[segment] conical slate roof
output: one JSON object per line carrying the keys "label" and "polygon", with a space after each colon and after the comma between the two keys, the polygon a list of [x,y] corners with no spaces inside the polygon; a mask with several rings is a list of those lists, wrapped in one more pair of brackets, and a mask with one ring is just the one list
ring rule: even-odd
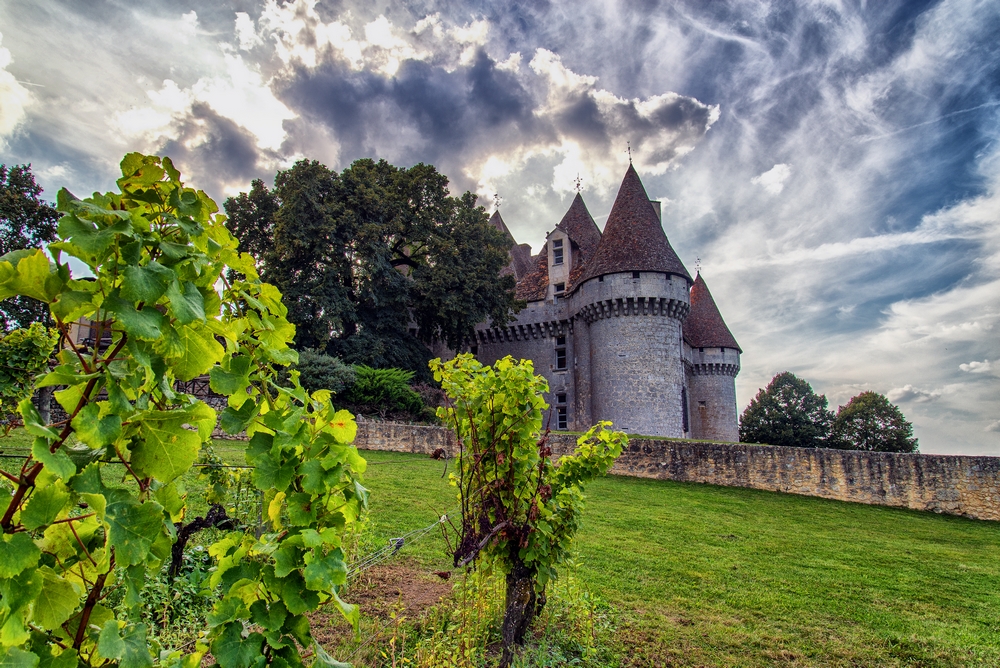
{"label": "conical slate roof", "polygon": [[593,259],[589,261],[579,281],[574,283],[574,287],[591,278],[607,274],[634,271],[660,272],[681,275],[691,281],[689,274],[668,241],[658,217],[633,166],[630,164],[624,178]]}
{"label": "conical slate roof", "polygon": [[499,210],[496,210],[489,219],[489,224],[505,235],[508,239],[511,246],[515,245],[515,239],[507,227],[500,214]]}
{"label": "conical slate roof", "polygon": [[498,209],[489,219],[489,224],[501,232],[508,239],[511,262],[501,272],[500,276],[512,274],[519,280],[532,269],[533,264],[529,245],[525,244],[518,245],[512,234],[507,227]]}
{"label": "conical slate roof", "polygon": [[693,348],[715,347],[722,347],[735,349],[742,353],[741,349],[725,323],[717,306],[704,280],[699,272],[690,291],[690,311],[683,323],[684,340]]}
{"label": "conical slate roof", "polygon": [[578,192],[566,213],[560,222],[556,227],[568,235],[572,241],[576,243],[582,253],[584,260],[590,259],[601,240],[601,233],[585,204],[580,193]]}

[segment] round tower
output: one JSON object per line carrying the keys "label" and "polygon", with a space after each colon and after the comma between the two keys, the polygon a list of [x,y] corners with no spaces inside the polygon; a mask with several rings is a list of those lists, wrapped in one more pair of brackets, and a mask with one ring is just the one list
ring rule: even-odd
{"label": "round tower", "polygon": [[595,253],[578,278],[572,281],[570,302],[576,327],[588,329],[584,339],[589,350],[578,349],[576,356],[588,358],[591,393],[590,420],[612,420],[616,429],[642,435],[684,437],[689,429],[686,405],[686,375],[683,359],[682,322],[689,312],[691,278],[665,236],[655,204],[650,201],[635,170],[630,163]]}
{"label": "round tower", "polygon": [[688,378],[691,433],[692,438],[732,442],[739,442],[738,417],[735,388],[735,377],[739,373],[741,349],[725,323],[704,280],[699,272],[691,289],[690,298],[690,313],[683,325],[686,364]]}

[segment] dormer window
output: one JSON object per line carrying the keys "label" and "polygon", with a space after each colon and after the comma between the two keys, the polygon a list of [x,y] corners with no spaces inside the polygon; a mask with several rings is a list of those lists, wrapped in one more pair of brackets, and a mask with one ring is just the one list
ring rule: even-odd
{"label": "dormer window", "polygon": [[554,298],[558,299],[563,297],[565,292],[565,283],[556,283],[554,286]]}
{"label": "dormer window", "polygon": [[553,261],[553,265],[562,265],[564,261],[563,239],[554,239],[552,241]]}

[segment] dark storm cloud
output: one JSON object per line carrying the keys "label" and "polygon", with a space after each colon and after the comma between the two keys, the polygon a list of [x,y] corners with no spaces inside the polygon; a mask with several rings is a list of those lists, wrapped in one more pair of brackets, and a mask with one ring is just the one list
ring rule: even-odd
{"label": "dark storm cloud", "polygon": [[185,175],[185,179],[212,193],[221,193],[225,185],[232,182],[248,182],[259,174],[257,165],[261,155],[253,136],[230,120],[219,115],[205,104],[194,103],[189,116],[176,124],[176,135],[163,144],[156,153],[171,157]]}

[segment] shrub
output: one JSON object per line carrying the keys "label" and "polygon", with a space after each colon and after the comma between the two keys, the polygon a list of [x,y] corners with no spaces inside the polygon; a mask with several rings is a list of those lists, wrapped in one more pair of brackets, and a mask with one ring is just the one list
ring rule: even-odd
{"label": "shrub", "polygon": [[354,367],[345,364],[338,358],[309,349],[299,350],[299,360],[292,368],[300,372],[299,381],[303,387],[311,392],[319,390],[328,390],[335,394],[341,394],[355,383],[356,373]]}
{"label": "shrub", "polygon": [[414,418],[420,414],[424,406],[421,396],[408,385],[413,378],[413,372],[396,368],[378,369],[358,364],[354,368],[355,374],[355,382],[345,394],[345,399],[361,412],[376,412],[383,419],[392,414],[406,414]]}
{"label": "shrub", "polygon": [[13,330],[0,338],[0,420],[5,436],[19,420],[17,413],[19,403],[24,399],[31,396],[35,377],[43,371],[47,371],[47,366],[59,338],[59,330],[46,328],[40,323],[32,323],[28,328]]}

